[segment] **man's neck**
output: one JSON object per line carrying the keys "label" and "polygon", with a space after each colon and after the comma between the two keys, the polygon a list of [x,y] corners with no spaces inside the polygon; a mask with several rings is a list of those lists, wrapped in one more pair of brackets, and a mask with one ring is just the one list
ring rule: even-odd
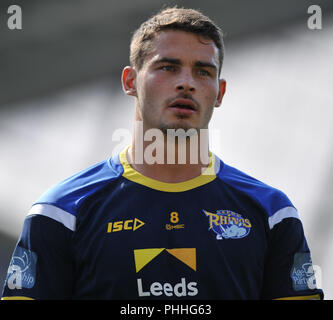
{"label": "man's neck", "polygon": [[189,139],[186,140],[185,145],[172,144],[168,144],[165,139],[163,145],[145,141],[140,145],[134,140],[127,152],[127,159],[132,168],[145,176],[162,182],[173,183],[183,182],[192,179],[201,175],[204,169],[208,167],[209,161],[208,147],[204,150],[200,148],[200,143],[195,146],[191,145]]}

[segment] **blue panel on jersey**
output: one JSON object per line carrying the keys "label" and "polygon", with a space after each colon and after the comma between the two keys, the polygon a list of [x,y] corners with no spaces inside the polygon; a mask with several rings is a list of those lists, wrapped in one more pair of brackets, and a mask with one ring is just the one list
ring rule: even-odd
{"label": "blue panel on jersey", "polygon": [[244,173],[237,169],[225,164],[221,164],[221,169],[217,177],[232,187],[239,190],[247,195],[255,201],[265,210],[269,217],[279,210],[285,207],[294,206],[285,194],[279,190],[267,185],[260,181]]}
{"label": "blue panel on jersey", "polygon": [[44,193],[34,204],[50,204],[60,208],[73,215],[76,216],[78,207],[85,199],[122,175],[123,171],[122,166],[117,164],[111,159],[108,161],[104,161],[90,167],[62,181]]}

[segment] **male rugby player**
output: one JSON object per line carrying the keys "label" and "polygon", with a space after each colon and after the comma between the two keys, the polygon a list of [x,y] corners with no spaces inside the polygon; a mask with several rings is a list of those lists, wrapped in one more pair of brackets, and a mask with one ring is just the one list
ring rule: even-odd
{"label": "male rugby player", "polygon": [[220,106],[226,87],[226,81],[220,79],[223,56],[223,42],[221,30],[207,17],[193,9],[167,8],[143,23],[133,36],[130,49],[130,65],[123,70],[122,82],[125,93],[135,98],[135,120],[133,144],[118,154],[66,179],[47,191],[33,205],[25,219],[22,232],[12,257],[2,295],[3,299],[320,299],[324,295],[316,286],[310,253],[297,211],[286,195],[226,164],[208,149],[207,130],[214,108]]}

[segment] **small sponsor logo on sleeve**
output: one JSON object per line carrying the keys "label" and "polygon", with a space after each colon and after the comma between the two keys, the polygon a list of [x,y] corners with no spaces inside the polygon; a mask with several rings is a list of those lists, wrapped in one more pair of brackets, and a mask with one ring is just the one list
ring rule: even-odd
{"label": "small sponsor logo on sleeve", "polygon": [[292,267],[290,276],[291,276],[293,288],[296,291],[300,291],[305,290],[314,289],[315,285],[315,278],[314,269],[312,263],[311,257],[309,252],[299,252],[294,255],[294,262]]}
{"label": "small sponsor logo on sleeve", "polygon": [[36,253],[30,250],[17,246],[13,254],[8,270],[6,280],[7,285],[9,289],[19,289],[26,288],[30,289],[34,286],[36,277],[36,271],[37,257]]}

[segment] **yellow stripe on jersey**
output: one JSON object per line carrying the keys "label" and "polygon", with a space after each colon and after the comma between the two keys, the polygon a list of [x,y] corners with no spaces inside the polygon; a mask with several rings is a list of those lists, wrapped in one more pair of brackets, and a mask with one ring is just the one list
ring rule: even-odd
{"label": "yellow stripe on jersey", "polygon": [[175,183],[168,183],[159,181],[145,176],[140,173],[131,167],[132,166],[128,163],[126,154],[128,149],[128,147],[119,154],[119,158],[122,165],[124,169],[123,176],[129,180],[156,190],[167,192],[181,192],[190,190],[198,187],[208,183],[212,181],[216,178],[215,165],[215,157],[210,151],[209,156],[209,165],[201,175],[192,179],[183,182]]}
{"label": "yellow stripe on jersey", "polygon": [[7,297],[2,297],[1,300],[36,300],[34,299],[29,297],[21,296],[9,296]]}
{"label": "yellow stripe on jersey", "polygon": [[318,294],[314,295],[302,296],[295,296],[279,298],[273,299],[276,300],[320,300],[320,295]]}

